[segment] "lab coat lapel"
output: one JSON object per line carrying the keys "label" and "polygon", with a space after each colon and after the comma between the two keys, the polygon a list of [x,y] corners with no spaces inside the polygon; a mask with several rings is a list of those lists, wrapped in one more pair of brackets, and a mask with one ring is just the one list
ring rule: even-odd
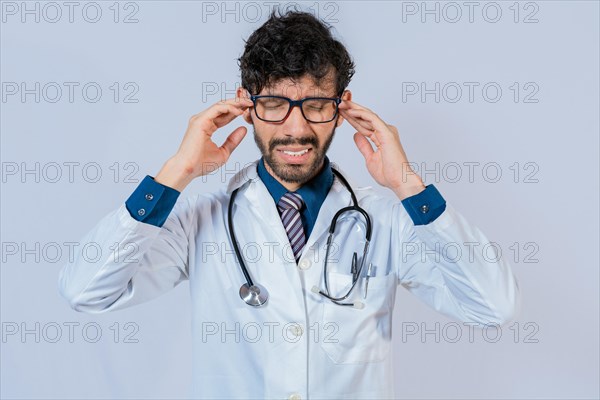
{"label": "lab coat lapel", "polygon": [[[247,183],[248,187],[240,189],[236,202],[240,201],[239,205],[243,205],[249,209],[265,228],[265,237],[271,236],[266,233],[273,232],[276,236],[276,240],[283,245],[288,241],[287,235],[271,196],[257,173],[257,167],[258,161],[254,161],[235,175],[230,181],[227,190],[228,196],[236,189],[241,187]],[[269,237],[270,240],[274,239]]]}
{"label": "lab coat lapel", "polygon": [[[270,301],[270,307],[274,307],[281,312],[293,312],[290,308],[293,303],[299,308],[295,312],[300,312],[304,302],[303,298],[302,283],[299,276],[299,271],[294,261],[293,265],[283,261],[283,250],[289,248],[289,241],[273,200],[265,185],[258,176],[256,170],[257,161],[239,172],[242,176],[236,180],[235,175],[226,191],[230,192],[241,186],[236,202],[236,207],[243,207],[248,210],[251,216],[261,228],[262,237],[248,237],[249,231],[241,232],[237,234],[239,242],[246,241],[256,241],[260,244],[265,242],[281,244],[275,250],[277,255],[276,260],[281,260],[275,264],[269,263],[255,263],[254,271],[250,271],[256,282],[269,282],[268,286],[272,297],[289,297],[291,292],[296,298],[295,302],[283,301]],[[268,252],[265,249],[265,257]]]}

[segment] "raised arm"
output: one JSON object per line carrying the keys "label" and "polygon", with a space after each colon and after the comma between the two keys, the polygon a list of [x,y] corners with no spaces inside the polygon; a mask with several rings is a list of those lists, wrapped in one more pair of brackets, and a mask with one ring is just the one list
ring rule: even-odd
{"label": "raised arm", "polygon": [[[401,202],[393,204],[392,231],[392,258],[400,283],[410,291],[435,309],[455,319],[482,324],[502,324],[513,318],[517,309],[518,295],[518,286],[508,263],[493,251],[488,253],[491,243],[481,231],[467,222],[465,218],[444,201],[433,185],[425,186],[420,178],[411,168],[401,143],[398,131],[394,126],[386,124],[379,116],[367,108],[350,101],[344,101],[340,106],[340,112],[357,131],[354,136],[355,143],[365,159],[368,171],[379,184],[392,190]],[[449,247],[457,251],[458,256],[448,252]]]}
{"label": "raised arm", "polygon": [[239,127],[232,132],[220,147],[213,142],[212,136],[216,131],[244,113],[253,103],[244,97],[219,102],[191,118],[183,140],[176,154],[167,161],[154,179],[148,175],[124,204],[101,220],[82,240],[82,244],[91,243],[95,249],[100,249],[99,256],[88,257],[84,251],[62,268],[59,278],[59,291],[75,310],[93,313],[98,313],[133,305],[153,298],[172,288],[188,277],[190,240],[194,240],[196,232],[195,214],[200,198],[176,201],[180,193],[194,178],[210,173],[225,163],[246,134],[246,127]]}

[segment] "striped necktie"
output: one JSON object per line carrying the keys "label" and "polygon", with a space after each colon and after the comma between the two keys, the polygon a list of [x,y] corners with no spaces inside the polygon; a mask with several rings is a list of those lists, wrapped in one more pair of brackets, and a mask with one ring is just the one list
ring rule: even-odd
{"label": "striped necktie", "polygon": [[283,225],[285,229],[293,252],[297,263],[306,241],[305,234],[301,219],[300,210],[305,202],[299,194],[288,192],[283,195],[277,205]]}

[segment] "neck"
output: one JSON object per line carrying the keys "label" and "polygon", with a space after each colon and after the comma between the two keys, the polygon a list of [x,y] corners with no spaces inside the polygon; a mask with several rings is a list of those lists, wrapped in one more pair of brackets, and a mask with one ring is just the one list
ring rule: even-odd
{"label": "neck", "polygon": [[301,188],[303,185],[319,173],[322,169],[324,165],[324,160],[322,160],[320,165],[315,174],[307,179],[305,182],[289,182],[285,181],[278,176],[274,172],[266,161],[264,164],[267,171],[272,176],[283,186],[290,192],[294,192]]}

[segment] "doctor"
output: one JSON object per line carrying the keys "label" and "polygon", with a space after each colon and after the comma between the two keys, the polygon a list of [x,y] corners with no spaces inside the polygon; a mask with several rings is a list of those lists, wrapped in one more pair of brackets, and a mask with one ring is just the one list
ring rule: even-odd
{"label": "doctor", "polygon": [[[124,204],[99,222],[83,240],[97,242],[103,247],[103,260],[93,264],[80,257],[62,269],[59,281],[61,292],[75,310],[94,314],[124,308],[152,299],[188,279],[192,303],[194,378],[195,395],[204,398],[393,398],[394,378],[390,353],[392,317],[396,290],[399,284],[441,313],[461,321],[500,325],[514,317],[518,289],[510,268],[503,259],[489,261],[477,250],[489,242],[482,232],[468,223],[431,185],[425,186],[419,176],[410,170],[397,128],[386,123],[373,111],[353,101],[348,86],[355,67],[346,49],[319,20],[307,13],[289,12],[272,17],[249,37],[240,61],[242,85],[235,98],[222,101],[192,117],[180,147],[154,178],[147,176]],[[263,158],[240,170],[221,191],[180,199],[179,195],[194,178],[208,174],[225,163],[248,133],[245,127],[230,128],[229,124],[240,116],[255,129],[253,136]],[[395,194],[384,198],[369,189],[361,189],[325,156],[336,129],[346,120],[356,131],[353,139],[375,181]],[[449,257],[440,250],[449,244],[462,250],[462,257]],[[220,147],[214,142],[225,127],[231,132]],[[338,211],[351,206],[358,206],[335,217]],[[120,242],[118,258],[113,246]]]}

